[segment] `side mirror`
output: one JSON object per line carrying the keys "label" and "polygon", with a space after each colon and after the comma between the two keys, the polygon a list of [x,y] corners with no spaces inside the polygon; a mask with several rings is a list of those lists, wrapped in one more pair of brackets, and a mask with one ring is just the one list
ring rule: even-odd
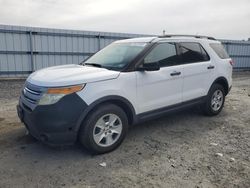
{"label": "side mirror", "polygon": [[154,62],[152,63],[145,63],[144,65],[144,63],[140,65],[137,69],[139,71],[156,71],[160,70],[160,67],[158,62]]}

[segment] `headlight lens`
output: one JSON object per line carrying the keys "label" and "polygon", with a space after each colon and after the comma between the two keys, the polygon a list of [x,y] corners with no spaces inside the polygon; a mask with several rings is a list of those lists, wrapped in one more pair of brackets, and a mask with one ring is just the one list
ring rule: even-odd
{"label": "headlight lens", "polygon": [[46,105],[53,104],[57,102],[63,97],[66,95],[80,91],[84,88],[85,84],[81,85],[78,85],[66,87],[50,88],[48,89],[46,93],[43,94],[39,102],[39,105]]}
{"label": "headlight lens", "polygon": [[43,94],[43,95],[39,102],[39,105],[46,105],[53,104],[59,101],[64,95],[65,94],[48,94],[47,93]]}

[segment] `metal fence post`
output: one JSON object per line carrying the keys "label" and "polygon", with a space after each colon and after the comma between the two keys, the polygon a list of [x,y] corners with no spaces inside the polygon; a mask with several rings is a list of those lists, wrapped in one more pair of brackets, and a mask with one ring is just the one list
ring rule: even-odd
{"label": "metal fence post", "polygon": [[35,71],[34,70],[34,62],[33,47],[33,40],[32,35],[33,37],[32,32],[33,31],[29,31],[30,46],[30,51],[31,65],[31,72]]}
{"label": "metal fence post", "polygon": [[229,44],[225,43],[225,48],[228,53],[228,45]]}
{"label": "metal fence post", "polygon": [[101,37],[99,33],[98,38],[98,50],[101,50]]}

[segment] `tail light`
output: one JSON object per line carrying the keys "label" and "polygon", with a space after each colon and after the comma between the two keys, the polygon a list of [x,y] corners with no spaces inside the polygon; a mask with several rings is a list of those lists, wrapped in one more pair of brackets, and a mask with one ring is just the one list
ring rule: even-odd
{"label": "tail light", "polygon": [[229,62],[231,65],[232,67],[234,65],[234,61],[232,60],[229,61]]}

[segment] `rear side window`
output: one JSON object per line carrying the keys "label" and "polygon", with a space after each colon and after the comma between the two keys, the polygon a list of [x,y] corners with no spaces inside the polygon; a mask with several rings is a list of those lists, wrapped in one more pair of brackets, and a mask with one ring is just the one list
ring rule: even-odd
{"label": "rear side window", "polygon": [[226,59],[230,58],[223,46],[222,44],[218,43],[211,43],[209,44],[210,46],[216,53],[221,59]]}
{"label": "rear side window", "polygon": [[186,42],[182,42],[184,43],[179,43],[181,52],[182,54],[182,59],[183,63],[190,63],[199,62],[208,61],[210,59],[208,55],[202,46],[198,43]]}

